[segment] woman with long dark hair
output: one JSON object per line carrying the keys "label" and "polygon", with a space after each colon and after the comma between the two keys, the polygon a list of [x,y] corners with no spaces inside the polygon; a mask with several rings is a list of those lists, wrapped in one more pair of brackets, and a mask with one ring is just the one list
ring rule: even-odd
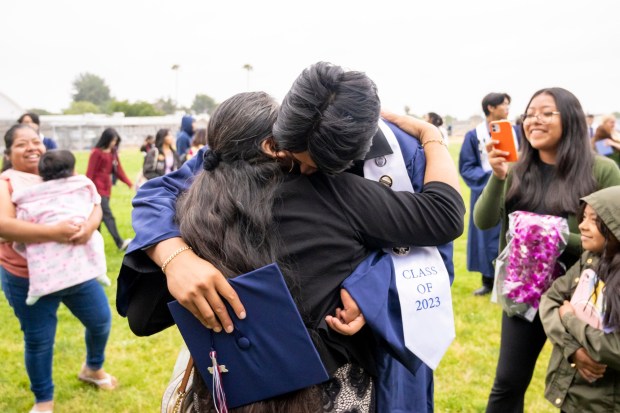
{"label": "woman with long dark hair", "polygon": [[[416,194],[394,192],[380,184],[350,174],[328,175],[318,172],[312,175],[286,174],[282,170],[311,160],[303,155],[306,151],[296,152],[281,162],[274,162],[278,143],[271,135],[271,126],[277,114],[277,105],[265,93],[238,94],[220,105],[209,122],[210,149],[205,153],[204,167],[176,208],[182,237],[198,256],[211,262],[227,277],[248,272],[275,261],[281,265],[294,298],[332,380],[322,387],[327,403],[319,397],[306,407],[309,411],[332,410],[356,408],[360,411],[372,411],[372,374],[374,370],[371,341],[365,330],[353,336],[336,335],[322,327],[324,318],[338,306],[341,283],[373,248],[432,243],[452,238],[459,227],[444,222],[436,208],[451,210],[452,220],[459,215],[458,202],[429,201],[450,187],[444,184],[429,183],[422,193]],[[306,150],[331,165],[335,173],[348,165],[335,157],[336,151],[323,157],[317,155],[320,146],[312,144]],[[433,209],[438,229],[426,239],[419,231],[424,219],[430,219],[428,208]],[[449,155],[445,148],[437,144],[427,148],[429,166],[437,165],[432,152],[439,152],[439,159]],[[364,152],[377,127],[366,130],[367,137],[360,150]],[[441,139],[436,130],[420,122],[426,129],[422,135],[434,133]],[[261,402],[262,411],[274,411],[272,405]],[[378,105],[369,123],[378,123]],[[210,395],[202,391],[200,398],[208,403]],[[375,216],[373,211],[384,211],[386,216]],[[344,394],[356,395],[346,401]]]}
{"label": "woman with long dark hair", "polygon": [[[570,232],[566,248],[558,260],[567,269],[576,262],[580,255],[580,237],[578,232],[577,215],[579,208],[579,199],[599,189],[620,184],[620,172],[612,161],[593,154],[590,146],[585,116],[579,101],[572,93],[564,89],[556,87],[538,90],[530,100],[523,115],[522,129],[524,133],[519,161],[510,168],[505,158],[507,153],[493,148],[494,142],[490,142],[486,147],[493,173],[473,210],[475,225],[481,229],[488,229],[501,222],[500,251],[506,246],[506,233],[508,226],[508,214],[515,211],[524,211],[567,218]],[[494,384],[488,401],[487,412],[522,412],[525,393],[531,379],[538,356],[547,338],[538,315],[530,322],[517,316],[509,317],[504,311],[502,318],[500,352]]]}
{"label": "woman with long dark hair", "polygon": [[162,176],[178,169],[182,163],[173,146],[174,142],[174,138],[169,129],[159,129],[156,135],[154,148],[151,148],[146,155],[143,167],[143,174],[146,179],[151,179],[158,176]]}
{"label": "woman with long dark hair", "polygon": [[86,176],[92,180],[101,198],[101,205],[103,213],[103,221],[111,235],[117,247],[122,250],[126,249],[132,239],[123,239],[119,234],[113,214],[110,207],[110,202],[111,190],[113,182],[113,176],[118,178],[123,182],[131,189],[133,185],[131,181],[126,175],[122,167],[118,153],[118,145],[120,141],[120,137],[116,130],[112,128],[107,128],[103,132],[100,138],[91,152],[88,162]]}
{"label": "woman with long dark hair", "polygon": [[[205,152],[203,168],[176,210],[182,237],[167,239],[147,251],[133,249],[126,258],[119,279],[119,288],[148,289],[155,294],[153,277],[136,278],[136,269],[143,273],[148,265],[147,253],[158,266],[166,262],[166,273],[177,272],[189,262],[186,274],[192,274],[208,260],[223,274],[236,275],[275,261],[281,264],[303,319],[333,380],[324,387],[324,406],[313,404],[306,407],[310,412],[358,407],[362,412],[372,409],[372,377],[375,366],[372,355],[372,341],[365,331],[349,338],[330,331],[325,324],[325,316],[333,313],[340,301],[340,284],[375,248],[403,245],[435,245],[449,240],[462,231],[463,205],[459,195],[456,171],[436,129],[426,123],[411,119],[400,126],[420,136],[427,159],[425,188],[417,194],[393,192],[382,185],[351,174],[336,174],[350,166],[354,159],[362,159],[378,127],[379,103],[374,84],[361,72],[348,72],[330,64],[317,64],[304,71],[294,86],[296,92],[287,97],[277,118],[289,121],[276,124],[272,137],[271,126],[276,118],[277,105],[264,93],[239,94],[223,103],[210,120],[208,132],[211,148]],[[127,294],[120,294],[117,302],[121,313],[126,312],[133,330],[153,301],[138,303],[127,302]],[[300,170],[318,169],[332,173],[299,174]],[[230,302],[231,292],[221,292]],[[220,314],[222,309],[214,305],[212,310]],[[153,333],[151,328],[143,328],[142,333]],[[352,392],[348,402],[343,395]]]}

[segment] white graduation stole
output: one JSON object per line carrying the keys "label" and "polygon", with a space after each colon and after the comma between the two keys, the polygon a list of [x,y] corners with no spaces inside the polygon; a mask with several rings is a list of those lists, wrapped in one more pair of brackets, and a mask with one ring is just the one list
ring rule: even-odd
{"label": "white graduation stole", "polygon": [[489,162],[488,158],[488,154],[486,149],[486,145],[491,139],[488,129],[488,125],[485,120],[476,126],[476,133],[478,141],[478,148],[480,156],[481,162],[481,166],[484,172],[489,172],[493,170]]}
{"label": "white graduation stole", "polygon": [[[424,362],[428,366],[434,370],[455,337],[455,331],[449,275],[437,247],[405,247],[385,250],[391,255],[394,264],[396,283],[399,296],[403,325],[403,330],[406,347]],[[386,156],[364,161],[364,176],[368,179],[390,184],[392,190],[414,192],[396,136],[384,122],[380,120],[379,125],[391,147],[393,153]]]}

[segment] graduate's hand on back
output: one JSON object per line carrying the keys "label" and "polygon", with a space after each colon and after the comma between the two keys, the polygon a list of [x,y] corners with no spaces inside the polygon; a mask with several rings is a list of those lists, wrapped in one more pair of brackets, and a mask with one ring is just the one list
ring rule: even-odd
{"label": "graduate's hand on back", "polygon": [[245,311],[237,294],[220,271],[210,263],[197,256],[192,250],[187,250],[175,257],[166,267],[167,286],[172,296],[176,299],[208,328],[218,332],[223,329],[227,332],[233,332],[233,323],[222,298],[228,302],[240,319],[245,319]]}
{"label": "graduate's hand on back", "polygon": [[326,318],[326,322],[329,327],[341,334],[346,335],[352,335],[358,332],[365,324],[365,319],[356,302],[345,289],[341,289],[341,300],[343,304],[343,308],[337,308],[335,316],[328,315]]}

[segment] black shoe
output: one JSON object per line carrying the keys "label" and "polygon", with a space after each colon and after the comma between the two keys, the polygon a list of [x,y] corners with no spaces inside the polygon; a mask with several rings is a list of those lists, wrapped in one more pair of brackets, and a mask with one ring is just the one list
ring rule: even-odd
{"label": "black shoe", "polygon": [[493,289],[485,285],[483,285],[483,286],[473,292],[473,295],[476,296],[483,296],[491,293]]}

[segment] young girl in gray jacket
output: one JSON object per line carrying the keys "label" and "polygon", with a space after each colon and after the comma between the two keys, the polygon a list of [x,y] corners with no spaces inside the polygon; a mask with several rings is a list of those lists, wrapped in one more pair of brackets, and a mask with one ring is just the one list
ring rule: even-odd
{"label": "young girl in gray jacket", "polygon": [[583,198],[579,227],[583,252],[580,260],[569,269],[565,275],[557,279],[543,297],[540,306],[540,316],[547,336],[554,345],[547,373],[545,397],[563,412],[572,413],[620,411],[620,211],[620,186],[613,186],[599,191]]}

